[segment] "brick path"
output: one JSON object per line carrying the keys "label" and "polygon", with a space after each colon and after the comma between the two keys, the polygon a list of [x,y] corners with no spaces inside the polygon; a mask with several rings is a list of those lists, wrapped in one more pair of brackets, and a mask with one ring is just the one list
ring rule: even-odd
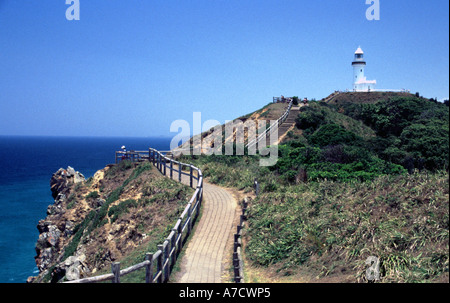
{"label": "brick path", "polygon": [[179,277],[178,282],[185,283],[221,283],[222,267],[223,260],[227,257],[225,253],[225,247],[233,228],[233,223],[236,207],[236,202],[232,195],[226,190],[218,186],[204,182],[204,195],[202,215],[191,240],[189,242],[184,256],[182,260],[182,272]]}
{"label": "brick path", "polygon": [[[204,182],[203,193],[202,214],[188,243],[181,261],[181,271],[174,277],[175,282],[184,283],[220,283],[223,270],[223,263],[225,259],[230,257],[225,250],[227,242],[230,238],[235,227],[233,224],[235,218],[237,203],[232,194],[227,190],[218,186]],[[182,175],[182,183],[189,184],[189,177]],[[178,181],[178,174],[174,173],[174,179]],[[168,171],[165,175],[169,175]]]}

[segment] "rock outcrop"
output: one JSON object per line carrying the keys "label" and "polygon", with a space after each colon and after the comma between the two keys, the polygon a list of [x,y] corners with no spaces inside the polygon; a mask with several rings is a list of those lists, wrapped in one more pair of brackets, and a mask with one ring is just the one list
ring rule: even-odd
{"label": "rock outcrop", "polygon": [[67,169],[60,168],[56,173],[54,173],[50,181],[50,185],[52,193],[53,198],[56,199],[60,195],[65,195],[70,189],[72,184],[76,184],[85,181],[84,175],[77,171],[76,171],[71,167],[69,165]]}
{"label": "rock outcrop", "polygon": [[[55,199],[53,204],[48,206],[47,211],[47,218],[39,221],[37,228],[39,232],[39,237],[35,246],[36,254],[35,260],[40,273],[47,271],[61,256],[60,253],[62,246],[67,238],[73,234],[74,222],[69,220],[64,214],[66,213],[68,199],[75,185],[85,181],[83,174],[79,173],[69,166],[67,169],[60,168],[57,172],[53,174],[50,181],[50,185],[53,198]],[[33,279],[28,280],[33,282]]]}

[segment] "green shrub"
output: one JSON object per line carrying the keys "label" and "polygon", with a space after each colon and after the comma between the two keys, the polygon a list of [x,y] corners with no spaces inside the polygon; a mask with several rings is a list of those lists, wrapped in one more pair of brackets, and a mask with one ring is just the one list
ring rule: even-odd
{"label": "green shrub", "polygon": [[448,169],[449,163],[449,132],[448,125],[439,122],[437,123],[429,123],[428,125],[420,124],[413,124],[405,128],[401,134],[400,139],[402,143],[402,149],[407,152],[415,156],[415,158],[423,158],[424,160],[425,168],[432,170],[435,169]]}
{"label": "green shrub", "polygon": [[109,208],[108,215],[110,217],[111,223],[115,222],[123,213],[128,213],[129,208],[133,207],[137,207],[138,205],[136,201],[132,199],[130,199],[120,202],[120,203]]}
{"label": "green shrub", "polygon": [[86,197],[86,199],[92,199],[94,200],[100,197],[99,193],[97,192],[99,191],[92,191],[94,192],[90,192]]}
{"label": "green shrub", "polygon": [[323,147],[325,146],[343,144],[355,144],[356,141],[363,140],[352,132],[345,130],[342,126],[335,124],[327,124],[322,126],[313,134],[309,137],[308,141],[317,146]]}
{"label": "green shrub", "polygon": [[296,123],[297,128],[305,130],[310,129],[308,130],[313,131],[319,127],[323,122],[325,118],[324,112],[319,109],[314,108],[310,106],[306,107],[301,107],[301,112],[297,117],[295,121]]}

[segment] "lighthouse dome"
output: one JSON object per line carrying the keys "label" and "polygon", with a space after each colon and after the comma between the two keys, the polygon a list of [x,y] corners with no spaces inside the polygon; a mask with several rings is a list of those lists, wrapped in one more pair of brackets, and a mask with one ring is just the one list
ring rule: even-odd
{"label": "lighthouse dome", "polygon": [[355,52],[355,54],[364,54],[364,53],[360,47],[358,47],[358,48]]}

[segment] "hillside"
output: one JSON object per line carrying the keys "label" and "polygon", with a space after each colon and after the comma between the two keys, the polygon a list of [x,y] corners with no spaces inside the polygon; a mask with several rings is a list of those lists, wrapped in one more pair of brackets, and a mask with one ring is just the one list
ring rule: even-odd
{"label": "hillside", "polygon": [[[263,120],[269,125],[271,120],[277,120],[286,110],[288,106],[288,103],[270,103],[262,108],[254,112],[240,117],[233,120],[234,121],[240,121],[244,123],[249,120],[255,122],[258,126],[257,122]],[[210,147],[214,147],[215,138],[214,135],[214,127],[210,129],[192,137],[184,143],[179,146],[173,150],[174,155],[179,153],[179,152],[191,149],[196,149],[200,150],[201,146],[201,141],[206,142]],[[236,133],[238,129],[234,128],[232,134],[229,135],[225,132],[226,124],[220,125],[222,132],[222,143],[223,147],[227,142],[236,142]],[[244,143],[247,144],[248,142],[248,133],[249,132],[245,131],[244,136]],[[202,146],[203,149],[201,151],[203,154],[205,151],[205,146]]]}
{"label": "hillside", "polygon": [[244,240],[246,282],[367,282],[365,262],[370,255],[380,259],[381,282],[448,282],[449,205],[448,178],[449,140],[449,114],[448,105],[409,94],[370,93],[373,99],[358,100],[365,95],[350,93],[332,96],[325,101],[313,102],[301,108],[295,120],[295,128],[288,131],[278,148],[278,163],[271,167],[259,167],[258,156],[186,156],[186,160],[200,167],[210,182],[236,188],[252,197],[255,177],[260,185],[260,194],[251,201]]}
{"label": "hillside", "polygon": [[[243,239],[245,282],[366,282],[367,258],[372,255],[379,259],[380,282],[448,282],[449,204],[448,162],[449,158],[449,110],[447,105],[411,95],[402,96],[387,94],[376,100],[356,101],[353,93],[339,100],[333,95],[325,101],[313,102],[290,112],[286,125],[280,128],[277,164],[269,167],[259,166],[260,155],[222,155],[182,156],[183,161],[199,167],[209,182],[232,188],[250,198]],[[61,169],[52,176],[51,185],[55,203],[48,208],[47,217],[38,224],[40,235],[36,245],[36,262],[40,271],[37,277],[29,278],[30,282],[64,281],[109,272],[111,262],[118,261],[125,267],[142,261],[146,252],[155,251],[192,195],[192,189],[162,176],[149,162],[135,163],[124,161],[117,165],[110,165],[87,180],[72,168]],[[254,113],[238,118],[242,121],[263,119],[276,120],[286,111],[287,103],[271,103]],[[253,185],[256,178],[261,192],[255,197]],[[134,275],[128,275],[123,282],[138,281]],[[201,134],[202,139],[212,135],[211,130]],[[223,141],[236,139],[234,133]]]}
{"label": "hillside", "polygon": [[448,282],[448,198],[448,173],[392,176],[387,175],[378,177],[370,182],[352,182],[344,184],[333,181],[325,181],[286,186],[281,186],[276,190],[263,193],[254,200],[249,211],[245,250],[249,266],[247,282],[275,281],[283,282],[367,282],[365,274],[368,267],[365,262],[369,256],[375,256],[380,259],[381,282]]}
{"label": "hillside", "polygon": [[358,104],[367,103],[375,103],[379,101],[388,100],[393,98],[402,97],[410,98],[411,97],[418,97],[425,100],[425,98],[405,92],[335,92],[327,97],[320,100],[320,101],[330,103],[328,104],[333,104],[337,105],[343,103],[360,103]]}
{"label": "hillside", "polygon": [[[123,161],[116,165],[110,165],[99,171],[91,178],[87,180],[71,168],[58,170],[52,177],[51,182],[55,203],[48,207],[47,217],[39,222],[38,227],[40,234],[36,246],[36,262],[40,272],[38,276],[29,278],[27,282],[55,282],[73,280],[109,272],[111,262],[120,261],[124,268],[143,261],[145,253],[157,251],[157,247],[165,238],[183,210],[192,195],[192,189],[182,184],[164,177],[148,162],[134,163]],[[124,277],[123,282],[138,281],[145,281],[145,277],[136,278],[135,273]],[[138,272],[141,276],[146,273]]]}

